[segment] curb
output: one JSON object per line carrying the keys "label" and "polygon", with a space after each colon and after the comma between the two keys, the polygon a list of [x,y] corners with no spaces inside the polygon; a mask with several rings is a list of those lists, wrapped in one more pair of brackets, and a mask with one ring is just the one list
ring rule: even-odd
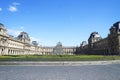
{"label": "curb", "polygon": [[41,61],[37,62],[33,61],[26,62],[28,61],[21,62],[17,61],[10,62],[6,61],[8,62],[0,62],[0,65],[30,65],[35,66],[33,65],[44,66],[64,66],[62,65],[69,66],[74,66],[87,65],[101,65],[114,64],[120,64],[120,60],[112,60],[110,61],[53,61],[55,62],[50,61],[44,62],[46,61]]}

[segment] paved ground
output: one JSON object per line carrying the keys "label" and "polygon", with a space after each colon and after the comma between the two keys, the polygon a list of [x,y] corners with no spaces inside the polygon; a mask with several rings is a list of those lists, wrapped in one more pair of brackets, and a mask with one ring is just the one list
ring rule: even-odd
{"label": "paved ground", "polygon": [[0,80],[120,80],[120,64],[107,64],[105,65],[90,65],[68,66],[36,66],[38,65],[34,66],[22,66],[24,65],[20,66],[0,66]]}

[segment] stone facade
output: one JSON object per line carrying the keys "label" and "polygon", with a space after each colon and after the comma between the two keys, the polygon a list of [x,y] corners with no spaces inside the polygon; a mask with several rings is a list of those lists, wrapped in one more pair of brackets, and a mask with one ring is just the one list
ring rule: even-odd
{"label": "stone facade", "polygon": [[75,54],[76,48],[77,47],[66,47],[61,45],[63,44],[59,42],[58,44],[57,42],[57,45],[52,47],[48,47],[38,46],[38,43],[36,41],[32,41],[32,45],[31,43],[29,35],[25,32],[21,32],[17,37],[14,37],[8,34],[7,35],[7,30],[4,25],[0,23],[0,55],[64,55],[68,54],[66,55],[71,55]]}
{"label": "stone facade", "polygon": [[42,46],[38,46],[38,43],[36,41],[32,41],[32,44],[29,36],[26,32],[22,32],[16,37],[14,37],[8,34],[7,35],[7,30],[5,26],[4,25],[0,23],[0,55],[66,55],[83,54],[87,54],[104,55],[120,55],[120,22],[116,22],[110,29],[110,32],[107,37],[103,39],[99,34],[100,33],[96,32],[91,33],[89,38],[88,39],[88,43],[85,41],[83,41],[79,47],[65,46],[63,46],[61,42],[58,42],[56,46],[48,47],[49,46],[44,47]]}
{"label": "stone facade", "polygon": [[120,22],[116,22],[116,24],[115,22],[111,28],[110,27],[110,32],[106,38],[102,39],[100,35],[99,36],[98,32],[93,32],[90,36],[88,40],[88,44],[82,45],[81,43],[81,46],[77,48],[76,52],[77,52],[78,55],[79,53],[82,54],[93,54],[102,55],[100,54],[105,55],[120,55]]}

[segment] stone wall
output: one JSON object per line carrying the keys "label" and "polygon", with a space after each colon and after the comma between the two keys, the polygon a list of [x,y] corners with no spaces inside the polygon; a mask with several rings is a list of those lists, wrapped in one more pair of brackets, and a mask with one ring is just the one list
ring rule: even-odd
{"label": "stone wall", "polygon": [[69,55],[73,55],[75,52],[75,47],[65,47],[60,45],[63,43],[58,42],[56,46],[52,47],[44,47],[36,45],[31,44],[30,41],[29,35],[25,32],[21,32],[18,36],[19,37],[14,37],[8,34],[7,35],[7,30],[4,25],[0,23],[0,55],[65,55],[65,54]]}
{"label": "stone wall", "polygon": [[115,22],[117,23],[114,23],[110,29],[110,32],[106,38],[102,38],[99,34],[100,33],[96,32],[91,33],[89,38],[88,39],[88,43],[85,41],[83,41],[81,45],[77,47],[67,46],[63,46],[61,42],[58,42],[56,46],[46,47],[35,45],[31,44],[30,41],[29,35],[25,32],[21,32],[19,36],[18,34],[18,37],[14,37],[8,34],[7,35],[7,30],[4,25],[0,23],[0,55],[65,55],[82,54],[87,54],[91,55],[89,54],[102,55],[120,55],[120,22]]}
{"label": "stone wall", "polygon": [[95,32],[91,33],[91,34],[88,40],[88,44],[87,44],[83,46],[78,47],[77,50],[77,54],[88,54],[103,55],[120,55],[120,22],[115,22],[117,23],[114,23],[112,27],[110,29],[110,35],[109,33],[107,37],[103,39],[99,36],[98,32]]}

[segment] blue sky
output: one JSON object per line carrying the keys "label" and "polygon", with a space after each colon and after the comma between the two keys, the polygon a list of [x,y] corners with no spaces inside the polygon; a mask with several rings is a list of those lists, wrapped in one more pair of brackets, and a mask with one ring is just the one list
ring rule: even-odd
{"label": "blue sky", "polygon": [[4,24],[7,27],[9,35],[10,34],[16,36],[22,31],[24,31],[28,33],[31,38],[31,40],[36,40],[38,41],[40,45],[47,46],[55,46],[57,42],[61,41],[63,45],[66,46],[79,46],[82,41],[87,41],[89,36],[90,36],[91,32],[97,31],[104,39],[108,34],[109,33],[109,29],[112,25],[112,24],[120,20],[120,0],[0,0],[0,22]]}

